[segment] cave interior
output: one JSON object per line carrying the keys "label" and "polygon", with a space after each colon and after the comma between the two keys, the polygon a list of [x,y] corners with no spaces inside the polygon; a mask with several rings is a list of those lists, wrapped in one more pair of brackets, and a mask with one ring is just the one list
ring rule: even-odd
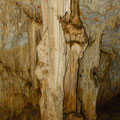
{"label": "cave interior", "polygon": [[[54,17],[55,22],[48,22],[48,29],[46,26],[46,13],[45,8],[40,6],[45,6],[45,1],[41,0],[2,0],[0,3],[0,120],[61,120],[57,115],[58,113],[62,115],[64,120],[120,120],[120,0],[80,0],[75,4],[69,3],[74,5],[72,9],[72,16],[66,13],[66,15],[62,18],[58,16],[58,18]],[[53,103],[44,103],[46,99],[47,93],[43,94],[48,90],[45,91],[46,84],[43,80],[49,78],[47,74],[54,74],[53,70],[48,70],[48,54],[51,54],[51,57],[50,69],[53,67],[52,64],[61,65],[63,58],[53,60],[57,55],[59,51],[52,43],[52,38],[50,35],[53,34],[53,25],[56,33],[55,39],[65,36],[66,43],[62,38],[60,45],[58,41],[60,49],[67,49],[66,56],[67,62],[65,70],[59,67],[53,68],[58,72],[65,71],[65,74],[63,84],[58,82],[62,87],[55,88],[56,92],[53,98],[56,102],[56,117],[46,118],[43,115],[45,107],[43,104],[48,104],[50,112],[52,112],[47,115],[52,114],[54,117],[54,109],[51,110],[50,108]],[[63,106],[58,102],[62,99],[61,88],[64,89]],[[47,6],[59,4],[54,0],[47,0],[52,2]],[[50,21],[53,15],[49,7],[50,12],[48,12]],[[57,76],[64,75],[61,73],[53,76],[57,81]],[[76,12],[75,7],[76,4],[79,6],[79,11]],[[48,50],[49,44],[47,40],[50,36],[50,49]],[[57,52],[53,52],[52,48],[56,49]],[[59,107],[63,110],[63,113],[60,112]],[[63,52],[60,50],[60,54],[62,57]],[[62,3],[59,3],[62,10]],[[77,37],[73,34],[80,34]],[[66,11],[68,6],[66,1]],[[79,15],[79,17],[74,17],[74,15]],[[57,36],[59,31],[62,33]],[[51,83],[48,87],[54,85]],[[51,34],[47,36],[47,30],[49,34]],[[48,96],[52,95],[48,92]],[[57,54],[54,57],[52,54]],[[57,9],[55,5],[55,11]],[[61,26],[59,30],[58,26]],[[53,44],[57,45],[57,42]]]}

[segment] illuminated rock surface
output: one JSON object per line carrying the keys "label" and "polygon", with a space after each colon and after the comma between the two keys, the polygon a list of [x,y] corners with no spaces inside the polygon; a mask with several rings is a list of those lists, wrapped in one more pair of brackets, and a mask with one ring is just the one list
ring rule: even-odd
{"label": "illuminated rock surface", "polygon": [[[53,0],[49,0],[50,4],[46,7],[46,2],[38,0],[1,0],[0,3],[0,120],[15,120],[13,119],[22,120],[40,120],[40,112],[52,117],[48,119],[44,119],[44,114],[41,115],[43,120],[62,120],[63,108],[66,115],[66,120],[83,120],[82,114],[88,120],[96,120],[96,106],[102,106],[114,96],[120,93],[120,21],[120,0],[79,0],[80,16],[80,22],[77,17],[76,10],[70,11],[70,0],[62,0],[58,2]],[[68,13],[65,15],[66,12],[71,13],[70,17]],[[78,73],[78,68],[79,70],[79,76]],[[79,114],[77,117],[76,113]],[[78,61],[79,58],[79,65]]]}

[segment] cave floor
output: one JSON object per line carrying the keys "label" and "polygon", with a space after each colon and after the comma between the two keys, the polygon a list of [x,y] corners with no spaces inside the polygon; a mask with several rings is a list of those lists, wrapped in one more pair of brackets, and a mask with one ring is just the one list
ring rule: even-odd
{"label": "cave floor", "polygon": [[100,107],[97,111],[97,116],[98,116],[97,120],[120,120],[120,94],[114,97],[108,102],[103,104],[104,105]]}

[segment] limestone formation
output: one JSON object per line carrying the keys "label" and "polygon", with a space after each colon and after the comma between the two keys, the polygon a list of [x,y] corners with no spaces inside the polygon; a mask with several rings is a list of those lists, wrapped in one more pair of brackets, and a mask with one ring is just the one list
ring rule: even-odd
{"label": "limestone formation", "polygon": [[120,16],[120,4],[119,0],[47,0],[1,0],[0,3],[0,120],[52,120],[96,120],[97,116],[96,112],[96,108],[100,106],[107,101],[108,101],[114,96],[120,93]]}

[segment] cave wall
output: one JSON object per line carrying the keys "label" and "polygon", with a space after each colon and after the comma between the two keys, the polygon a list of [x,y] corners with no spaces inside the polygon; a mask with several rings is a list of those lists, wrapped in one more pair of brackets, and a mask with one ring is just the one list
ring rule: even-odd
{"label": "cave wall", "polygon": [[[25,116],[25,111],[27,111],[28,115],[32,117],[28,119],[35,119],[40,118],[39,114],[40,114],[39,108],[40,86],[38,81],[37,83],[37,79],[34,76],[36,61],[36,50],[35,48],[40,39],[40,30],[34,23],[28,15],[31,14],[31,11],[27,11],[29,9],[28,8],[34,12],[35,11],[40,11],[40,2],[38,1],[17,1],[19,2],[12,0],[4,0],[0,2],[0,109],[0,118],[1,120],[14,119],[18,116],[22,119],[23,119],[28,116],[26,114]],[[38,112],[38,114],[32,115],[33,110],[39,111]],[[25,15],[25,10],[29,13]],[[31,111],[29,110],[32,109]]]}
{"label": "cave wall", "polygon": [[[48,103],[47,112],[44,109],[42,109],[41,113],[46,113],[50,116],[52,114],[54,119],[62,119],[62,109],[64,108],[64,113],[76,112],[80,113],[82,108],[81,101],[84,100],[85,106],[83,105],[85,109],[84,114],[86,111],[86,116],[93,116],[92,120],[96,118],[95,112],[96,108],[96,103],[100,105],[111,98],[113,96],[120,93],[120,75],[119,73],[120,65],[119,61],[120,57],[120,12],[120,2],[117,0],[114,1],[110,0],[79,0],[80,16],[81,22],[75,17],[67,16],[66,12],[70,13],[70,1],[63,2],[54,2],[49,1],[50,5],[46,7],[46,1],[42,2],[40,0],[27,0],[23,1],[13,0],[3,0],[0,4],[0,98],[0,114],[3,114],[4,118],[0,118],[3,120],[13,116],[17,116],[26,117],[23,112],[26,108],[32,106],[32,109],[38,111],[38,115],[31,115],[31,111],[28,112],[33,118],[30,119],[39,119],[39,105],[44,108],[46,99],[50,102],[52,101],[53,105],[61,105],[58,111],[54,110],[56,109]],[[56,85],[59,86],[60,91],[56,92],[52,89],[50,90],[54,93],[49,93],[48,88],[45,92],[46,83],[41,81],[48,78],[48,55],[51,55],[50,61],[52,63],[49,70],[53,73],[47,82],[47,87],[52,87],[57,91]],[[81,26],[82,24],[82,29],[79,30],[73,27],[75,22],[77,23],[75,25]],[[42,31],[41,8],[41,3],[42,3],[43,23],[43,29]],[[77,81],[77,75],[78,67],[79,66],[79,81]],[[81,82],[81,74],[89,76],[82,78],[83,82]],[[52,44],[56,45],[57,51],[52,51],[54,46]],[[55,117],[52,112],[48,112],[51,109],[56,112]],[[63,95],[65,92],[64,102],[64,106],[62,106]],[[48,45],[50,39],[50,49],[51,53],[49,53]],[[66,68],[65,80],[63,80],[64,72]],[[87,80],[91,79],[91,73],[93,82],[88,82]],[[56,38],[53,40],[58,40],[57,42],[53,42],[51,38]],[[54,29],[60,29],[54,34]],[[59,66],[57,66],[57,61],[61,61]],[[83,86],[87,83],[87,89]],[[71,44],[75,43],[74,38],[77,42],[72,46]],[[85,42],[82,46],[81,44],[85,39]],[[78,58],[80,58],[79,64],[77,62]],[[66,88],[63,88],[63,83],[65,84]],[[74,9],[73,15],[77,15],[76,14]],[[59,100],[54,104],[55,99]],[[67,22],[71,23],[67,27]],[[54,8],[55,14],[51,9]],[[41,100],[40,97],[40,88],[41,90]],[[59,3],[61,6],[55,6]],[[57,14],[56,9],[60,11]],[[73,43],[70,43],[70,40],[73,40]],[[45,97],[47,91],[48,97]],[[73,106],[71,105],[73,100],[74,100]],[[76,44],[81,41],[80,45]],[[91,88],[89,89],[89,84],[91,85]],[[89,113],[93,109],[95,111]],[[81,35],[76,36],[77,33]],[[91,101],[88,102],[89,97]],[[88,40],[86,43],[86,37]],[[77,94],[75,93],[77,88]],[[89,91],[91,91],[89,96]],[[88,109],[87,104],[90,109]],[[46,10],[49,9],[49,12]],[[51,18],[54,17],[54,20]],[[58,45],[59,42],[60,48]],[[59,80],[57,77],[58,74]],[[75,85],[78,83],[78,86]],[[48,22],[47,20],[51,20]],[[49,101],[49,97],[51,98]],[[69,117],[66,119],[70,119]]]}
{"label": "cave wall", "polygon": [[112,1],[114,0],[100,0],[102,1],[96,0],[80,0],[79,7],[80,5],[80,17],[86,30],[89,40],[91,46],[92,44],[96,38],[95,37],[97,33],[97,31],[102,31],[100,34],[101,42],[100,40],[101,44],[100,62],[98,69],[96,70],[95,71],[96,76],[99,81],[100,85],[100,90],[98,98],[98,104],[100,105],[106,101],[111,99],[112,96],[116,96],[115,95],[120,93],[120,76],[119,72],[120,66],[119,62],[120,54],[120,35],[120,12],[119,14],[120,8],[120,3],[118,0]]}

